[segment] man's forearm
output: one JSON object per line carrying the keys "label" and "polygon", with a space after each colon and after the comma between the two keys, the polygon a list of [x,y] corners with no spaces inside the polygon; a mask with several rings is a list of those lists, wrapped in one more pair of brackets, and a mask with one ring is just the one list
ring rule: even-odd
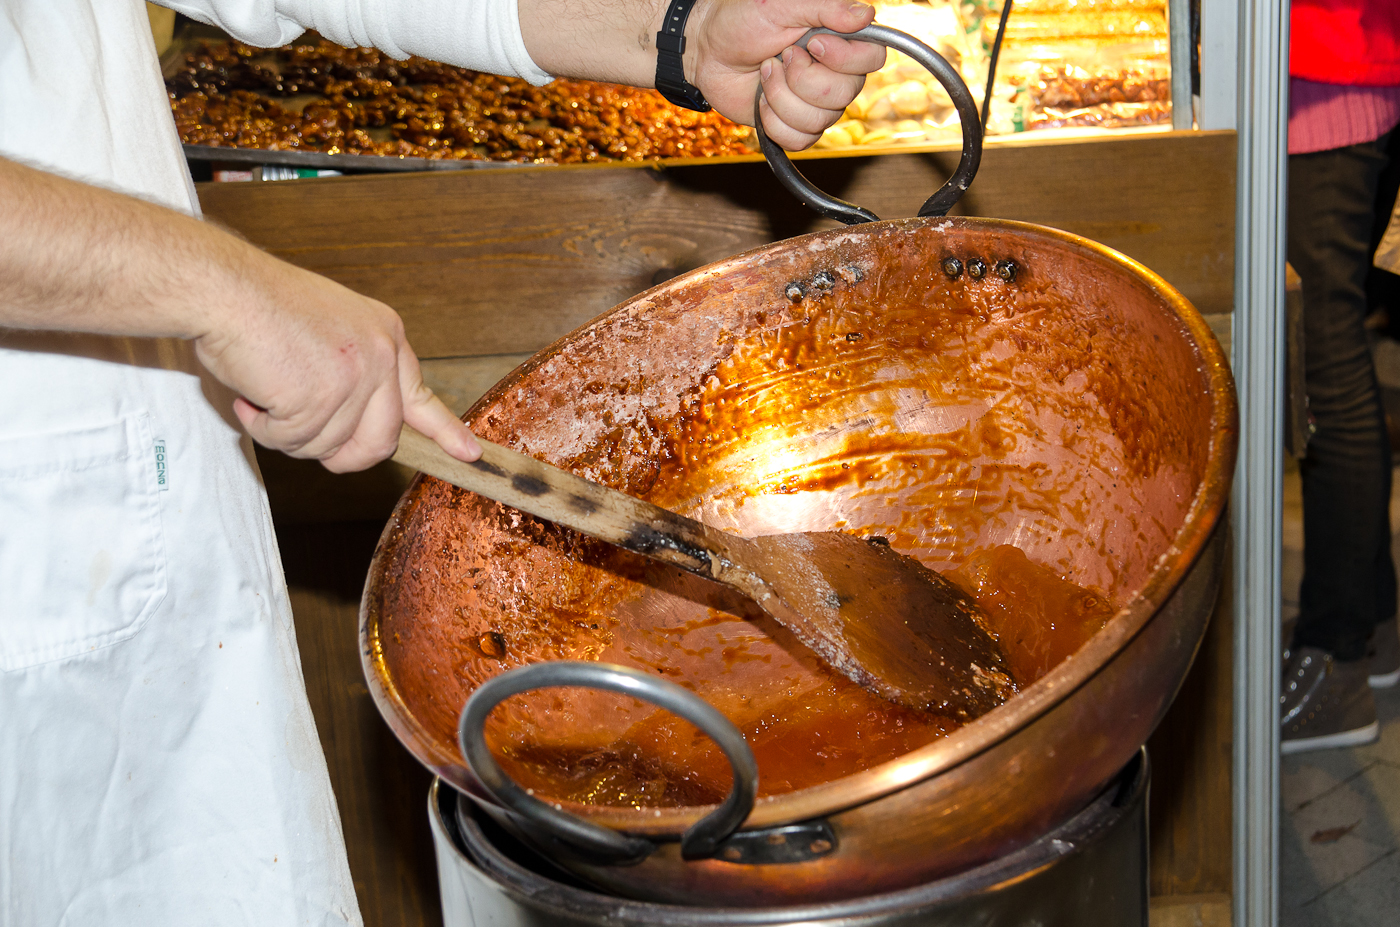
{"label": "man's forearm", "polygon": [[212,226],[168,209],[0,159],[0,326],[30,330],[75,331],[127,336],[171,336],[192,340],[199,359],[211,373],[240,396],[233,409],[258,442],[294,455],[319,459],[333,470],[362,469],[390,455],[405,420],[463,460],[474,459],[480,450],[463,424],[425,386],[399,317],[384,304],[273,257]]}
{"label": "man's forearm", "polygon": [[[653,87],[656,67],[655,35],[660,29],[668,0],[518,0],[521,33],[531,56],[540,67],[554,75],[608,81],[644,87]],[[693,52],[686,54],[688,76],[693,77]]]}
{"label": "man's forearm", "polygon": [[232,275],[249,274],[248,253],[255,249],[192,218],[158,206],[0,158],[0,320],[4,327],[143,336],[202,337],[209,329],[209,314],[219,311],[219,295]]}

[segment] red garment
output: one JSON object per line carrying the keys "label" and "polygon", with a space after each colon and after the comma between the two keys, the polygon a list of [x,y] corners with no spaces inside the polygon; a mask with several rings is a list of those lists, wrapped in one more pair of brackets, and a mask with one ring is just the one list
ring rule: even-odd
{"label": "red garment", "polygon": [[1400,85],[1400,0],[1294,0],[1291,4],[1290,75],[1317,82],[1344,85],[1389,86]]}
{"label": "red garment", "polygon": [[1400,124],[1400,85],[1385,87],[1325,84],[1294,77],[1290,79],[1288,135],[1288,154],[1293,155],[1334,149],[1376,140]]}

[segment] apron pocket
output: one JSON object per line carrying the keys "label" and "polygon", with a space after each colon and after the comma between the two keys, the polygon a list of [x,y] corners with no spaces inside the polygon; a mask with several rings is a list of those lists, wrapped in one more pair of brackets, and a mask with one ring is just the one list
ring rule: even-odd
{"label": "apron pocket", "polygon": [[135,634],[166,596],[167,580],[154,448],[148,417],[140,414],[98,427],[0,440],[0,603],[0,672],[73,657],[125,640]]}

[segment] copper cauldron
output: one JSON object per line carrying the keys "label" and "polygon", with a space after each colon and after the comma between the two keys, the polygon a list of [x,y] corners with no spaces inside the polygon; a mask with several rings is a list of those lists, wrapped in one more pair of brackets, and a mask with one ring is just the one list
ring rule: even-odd
{"label": "copper cauldron", "polygon": [[673,279],[608,312],[540,353],[492,389],[466,416],[480,435],[717,526],[747,534],[840,529],[879,535],[936,570],[955,567],[973,553],[1007,545],[1111,602],[1116,611],[1098,633],[1005,704],[961,728],[900,714],[832,672],[737,594],[421,476],[408,490],[380,538],[361,609],[362,652],[372,696],[398,737],[428,767],[536,845],[558,850],[494,800],[457,749],[458,714],[475,688],[514,667],[559,659],[620,663],[679,682],[739,725],[759,759],[759,798],[743,826],[750,847],[803,841],[800,854],[682,859],[680,833],[713,810],[729,779],[723,756],[689,725],[628,697],[573,688],[517,694],[492,714],[486,735],[511,775],[565,812],[656,844],[642,861],[620,867],[581,853],[555,852],[557,860],[607,890],[651,900],[712,905],[764,905],[835,900],[906,887],[998,857],[1070,818],[1131,759],[1166,711],[1201,641],[1220,579],[1237,428],[1233,384],[1219,346],[1196,310],[1157,274],[1104,246],[1060,231],[1003,220],[925,217],[820,232],[757,249]]}
{"label": "copper cauldron", "polygon": [[[746,828],[824,819],[837,836],[835,851],[810,862],[769,866],[681,860],[673,842],[633,867],[574,865],[610,889],[660,900],[736,904],[841,898],[907,885],[989,859],[1073,815],[1145,742],[1185,676],[1212,609],[1224,552],[1223,514],[1233,463],[1236,423],[1232,381],[1217,343],[1192,307],[1157,275],[1107,248],[1062,232],[994,219],[909,219],[822,232],[752,251],[673,280],[610,312],[534,357],[477,403],[467,420],[483,436],[740,533],[846,528],[880,533],[933,568],[953,566],[966,552],[1008,542],[1121,607],[1089,643],[1001,708],[908,754],[824,783],[759,799]],[[800,647],[697,578],[611,551],[433,480],[419,478],[401,501],[383,536],[366,586],[361,625],[370,689],[397,736],[440,777],[484,800],[455,745],[457,713],[479,683],[515,665],[560,658],[603,660],[648,668],[684,682],[732,717],[822,673]],[[600,696],[562,699],[557,690],[501,719],[546,738],[566,729],[605,745],[644,717]],[[606,807],[579,802],[570,811],[614,829],[672,839],[708,809],[693,807]]]}

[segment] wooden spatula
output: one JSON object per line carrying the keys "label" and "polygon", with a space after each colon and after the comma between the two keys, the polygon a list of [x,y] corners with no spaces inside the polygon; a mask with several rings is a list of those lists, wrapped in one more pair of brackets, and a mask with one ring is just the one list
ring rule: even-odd
{"label": "wooden spatula", "polygon": [[746,594],[837,671],[885,699],[913,708],[970,720],[998,705],[1016,691],[999,646],[975,621],[976,605],[956,585],[912,559],[894,551],[881,539],[864,539],[838,532],[811,532],[747,538],[730,534],[479,438],[484,454],[474,463],[459,462],[422,434],[405,425],[393,460],[485,497],[733,587]]}

